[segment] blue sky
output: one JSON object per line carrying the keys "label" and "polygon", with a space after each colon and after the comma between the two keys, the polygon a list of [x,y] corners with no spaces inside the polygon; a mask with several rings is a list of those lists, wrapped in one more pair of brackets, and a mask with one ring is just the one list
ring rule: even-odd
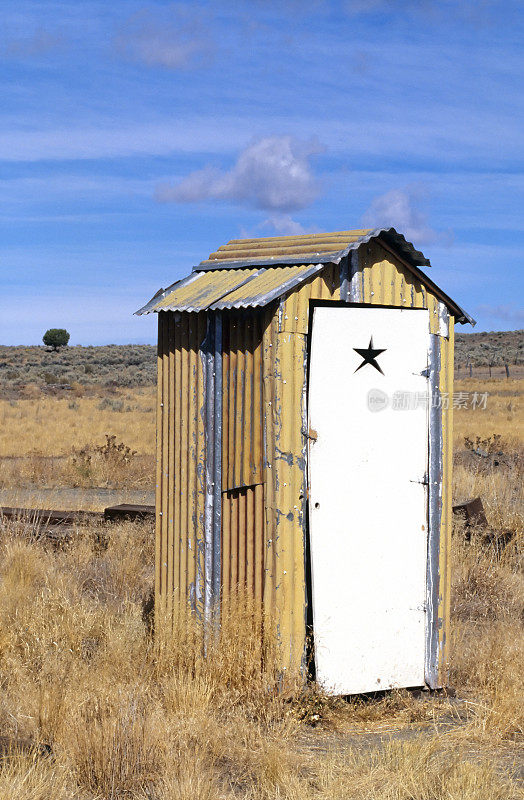
{"label": "blue sky", "polygon": [[48,327],[67,327],[73,345],[155,341],[155,319],[131,316],[161,286],[169,285],[228,239],[393,224],[432,259],[431,277],[476,318],[480,331],[523,328],[524,174],[523,9],[522,2],[431,0],[252,0],[245,2],[140,3],[133,0],[66,2],[0,0],[0,271],[2,276],[0,344],[36,344]]}

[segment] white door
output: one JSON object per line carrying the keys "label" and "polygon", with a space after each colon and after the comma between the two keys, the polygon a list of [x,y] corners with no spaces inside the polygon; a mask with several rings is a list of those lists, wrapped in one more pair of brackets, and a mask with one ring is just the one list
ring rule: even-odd
{"label": "white door", "polygon": [[426,568],[427,556],[428,383],[429,315],[427,310],[332,306],[313,309],[309,391],[309,426],[310,536],[314,641],[317,680],[329,691],[338,694],[354,694],[399,687],[424,685]]}

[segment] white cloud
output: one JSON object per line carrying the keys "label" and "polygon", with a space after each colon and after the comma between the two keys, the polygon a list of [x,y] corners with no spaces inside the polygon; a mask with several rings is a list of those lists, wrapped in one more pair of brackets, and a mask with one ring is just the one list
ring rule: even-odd
{"label": "white cloud", "polygon": [[214,50],[212,39],[200,14],[188,4],[177,4],[163,11],[150,9],[139,11],[131,17],[116,40],[117,48],[127,57],[144,63],[150,66],[159,66],[176,70],[200,65],[208,61]]}
{"label": "white cloud", "polygon": [[310,157],[321,152],[323,148],[316,139],[303,141],[291,136],[275,136],[258,139],[242,151],[233,167],[227,171],[209,167],[193,172],[177,185],[164,184],[157,187],[156,198],[159,202],[194,202],[211,199],[235,201],[262,209],[284,213],[303,208],[311,204],[319,193],[319,185],[311,170]]}
{"label": "white cloud", "polygon": [[308,233],[307,229],[302,224],[295,220],[289,215],[276,215],[267,219],[261,224],[260,228],[271,228],[279,235],[298,235]]}
{"label": "white cloud", "polygon": [[408,239],[418,245],[432,243],[445,238],[449,238],[449,234],[438,233],[429,226],[426,208],[427,193],[421,185],[412,185],[397,189],[393,189],[375,198],[360,220],[364,226],[373,228],[393,226]]}
{"label": "white cloud", "polygon": [[287,214],[277,214],[272,215],[263,221],[248,227],[241,226],[237,237],[246,239],[253,238],[257,238],[261,236],[283,236],[298,235],[319,232],[318,227],[312,226],[305,226]]}

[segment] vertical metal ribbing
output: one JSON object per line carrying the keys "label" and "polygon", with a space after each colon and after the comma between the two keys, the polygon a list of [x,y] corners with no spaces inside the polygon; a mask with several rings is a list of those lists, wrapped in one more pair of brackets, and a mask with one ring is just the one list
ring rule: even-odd
{"label": "vertical metal ribbing", "polygon": [[168,516],[168,470],[170,450],[172,446],[169,427],[169,403],[170,397],[169,374],[169,356],[172,345],[169,339],[169,333],[171,326],[170,313],[162,313],[162,387],[161,410],[162,430],[161,485],[161,506],[158,513],[161,521],[161,565],[160,569],[161,585],[161,593],[165,598],[165,607],[170,614],[172,610],[172,600],[169,593],[170,569],[169,557],[172,550],[169,533]]}
{"label": "vertical metal ribbing", "polygon": [[351,256],[349,255],[341,260],[340,265],[340,300],[344,302],[350,302],[350,290],[349,267],[349,263]]}
{"label": "vertical metal ribbing", "polygon": [[203,363],[205,404],[204,402],[205,434],[205,491],[204,514],[204,622],[209,622],[213,601],[213,560],[215,491],[214,486],[215,436],[215,328],[213,315],[208,312],[206,336],[201,346],[201,356]]}
{"label": "vertical metal ribbing", "polygon": [[430,392],[429,425],[429,463],[428,532],[426,609],[426,634],[425,679],[430,688],[435,689],[438,685],[438,633],[440,621],[438,617],[439,599],[439,561],[442,506],[443,454],[442,421],[442,400],[439,386],[441,366],[439,335],[430,334],[430,354],[429,377]]}
{"label": "vertical metal ribbing", "polygon": [[157,374],[157,397],[156,420],[156,489],[155,496],[156,518],[155,561],[155,603],[159,606],[161,597],[165,603],[165,585],[163,561],[164,553],[163,549],[162,510],[163,486],[163,428],[164,424],[163,405],[163,392],[164,388],[163,373],[163,329],[165,313],[158,313]]}
{"label": "vertical metal ribbing", "polygon": [[350,251],[348,256],[349,262],[349,300],[352,302],[362,302],[363,300],[362,286],[360,272],[358,248]]}
{"label": "vertical metal ribbing", "polygon": [[222,488],[222,365],[222,312],[215,312],[214,323],[214,461],[213,466],[214,470],[213,481],[214,498],[213,515],[213,564],[212,593],[214,610],[218,614],[220,605],[221,587],[221,542]]}

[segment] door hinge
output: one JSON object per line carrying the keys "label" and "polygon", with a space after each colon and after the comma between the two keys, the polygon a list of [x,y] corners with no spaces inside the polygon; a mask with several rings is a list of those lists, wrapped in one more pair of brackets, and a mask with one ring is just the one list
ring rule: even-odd
{"label": "door hinge", "polygon": [[307,438],[313,441],[317,441],[318,437],[318,432],[310,427],[308,432],[304,429],[302,429],[302,435],[303,435]]}

